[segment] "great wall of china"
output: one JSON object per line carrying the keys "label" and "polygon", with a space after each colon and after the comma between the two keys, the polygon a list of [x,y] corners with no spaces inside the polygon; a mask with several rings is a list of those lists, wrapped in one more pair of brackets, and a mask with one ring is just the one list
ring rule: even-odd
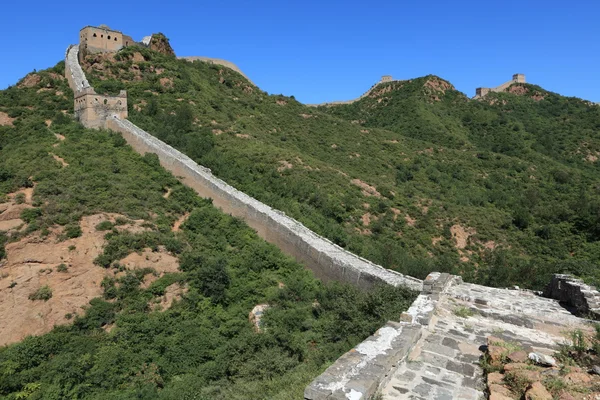
{"label": "great wall of china", "polygon": [[[403,286],[421,292],[408,311],[386,325],[336,361],[307,387],[304,394],[305,400],[368,400],[378,393],[385,399],[450,399],[479,400],[486,390],[484,373],[479,365],[480,347],[486,345],[486,337],[491,334],[505,340],[523,343],[532,350],[550,355],[564,339],[563,331],[576,328],[588,328],[591,321],[581,316],[600,320],[600,292],[566,275],[556,275],[543,295],[526,290],[493,288],[464,283],[460,277],[433,272],[423,281],[388,270],[349,252],[311,231],[299,222],[239,191],[213,175],[210,170],[197,164],[185,155],[136,126],[127,120],[127,96],[125,91],[114,97],[98,95],[89,84],[79,63],[79,45],[67,48],[65,73],[74,94],[76,116],[83,125],[90,128],[104,128],[120,132],[133,149],[142,154],[149,152],[157,154],[163,166],[202,196],[211,198],[216,206],[228,213],[242,218],[264,238],[309,267],[319,279],[348,282],[366,289],[377,283]],[[469,311],[470,316],[460,316],[456,311],[458,307]]]}
{"label": "great wall of china", "polygon": [[351,104],[360,100],[368,96],[375,88],[381,84],[386,83],[398,81],[393,79],[391,75],[383,75],[381,80],[377,82],[373,85],[367,91],[357,98],[351,100],[341,101],[335,101],[316,104],[305,104],[311,107],[328,106],[343,105]]}

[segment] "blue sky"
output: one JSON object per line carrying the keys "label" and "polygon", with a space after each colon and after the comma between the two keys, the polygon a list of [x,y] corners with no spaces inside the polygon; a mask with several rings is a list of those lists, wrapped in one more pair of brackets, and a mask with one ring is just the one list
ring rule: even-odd
{"label": "blue sky", "polygon": [[311,103],[355,98],[386,74],[403,80],[433,73],[448,80],[471,97],[477,86],[496,86],[509,79],[515,72],[525,73],[528,81],[562,94],[600,102],[600,2],[592,0],[448,1],[312,1],[178,1],[80,1],[65,0],[58,2],[31,0],[4,3],[0,35],[4,43],[0,68],[0,89],[12,84],[32,70],[49,67],[62,59],[67,45],[77,42],[79,29],[86,25],[106,24],[139,40],[144,36],[159,31],[166,34],[178,55],[193,55],[223,58],[234,62],[261,88],[270,93],[293,95],[302,102]]}

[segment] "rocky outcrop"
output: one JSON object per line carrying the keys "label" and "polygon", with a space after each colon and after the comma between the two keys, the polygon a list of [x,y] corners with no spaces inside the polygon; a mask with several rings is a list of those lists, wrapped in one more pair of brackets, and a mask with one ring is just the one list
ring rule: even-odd
{"label": "rocky outcrop", "polygon": [[157,33],[152,35],[149,46],[150,49],[169,56],[175,56],[175,53],[170,44],[168,39],[165,35],[161,33]]}

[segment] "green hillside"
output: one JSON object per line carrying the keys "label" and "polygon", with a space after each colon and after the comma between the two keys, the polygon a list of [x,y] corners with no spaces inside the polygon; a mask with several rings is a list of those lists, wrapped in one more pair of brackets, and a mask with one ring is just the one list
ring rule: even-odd
{"label": "green hillside", "polygon": [[[19,216],[26,224],[0,233],[0,267],[10,262],[9,245],[26,239],[41,243],[52,238],[57,248],[67,239],[82,237],[81,218],[99,213],[118,213],[121,217],[94,227],[107,241],[93,267],[107,272],[103,282],[92,282],[102,287],[102,296],[94,299],[77,315],[64,316],[73,323],[53,328],[52,332],[0,348],[0,399],[300,399],[305,386],[337,358],[408,307],[415,295],[405,290],[386,287],[367,293],[346,285],[323,285],[307,270],[258,237],[243,221],[223,214],[163,169],[154,155],[141,156],[134,152],[119,134],[87,130],[73,120],[73,95],[64,78],[64,63],[51,69],[31,74],[17,85],[0,92],[0,203],[25,201],[9,194],[25,188],[34,188],[32,202]],[[126,255],[146,250],[152,254],[165,254],[178,260],[180,271],[163,274],[154,281],[146,281],[157,272],[149,268],[132,270],[119,263]],[[270,304],[261,325],[263,332],[257,334],[247,318],[256,304]],[[26,299],[32,305],[59,295],[59,288],[46,285]],[[10,293],[24,283],[0,268],[2,290]],[[85,266],[63,264],[39,272],[50,276],[64,276]],[[170,287],[183,293],[168,309],[155,308]],[[181,139],[205,144],[212,134],[200,130]],[[188,215],[180,230],[172,229],[174,222]],[[180,110],[180,133],[189,128]],[[0,322],[5,327],[22,316],[15,315]],[[128,230],[137,219],[140,230]],[[5,303],[4,311],[13,305]]]}
{"label": "green hillside", "polygon": [[93,86],[99,91],[129,90],[130,120],[185,153],[234,186],[293,217],[342,246],[387,267],[422,278],[434,270],[459,274],[469,281],[498,286],[517,285],[539,289],[547,283],[552,272],[571,272],[595,283],[600,282],[598,241],[600,205],[597,158],[600,154],[600,108],[582,100],[563,97],[532,85],[517,84],[506,93],[491,94],[482,101],[471,100],[440,78],[431,76],[380,85],[367,97],[351,105],[310,108],[289,97],[268,94],[248,83],[242,76],[226,68],[201,62],[191,63],[142,48],[130,47],[113,56],[88,57],[84,67]]}

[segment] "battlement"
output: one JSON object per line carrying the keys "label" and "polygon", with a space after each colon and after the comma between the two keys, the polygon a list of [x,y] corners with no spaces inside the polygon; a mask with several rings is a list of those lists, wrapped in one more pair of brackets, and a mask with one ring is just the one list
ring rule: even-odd
{"label": "battlement", "polygon": [[122,119],[126,119],[128,115],[127,104],[127,93],[123,90],[116,96],[98,95],[92,87],[88,87],[75,93],[74,100],[74,108],[76,117],[85,127],[98,129],[105,126],[107,119],[116,117]]}
{"label": "battlement", "polygon": [[512,75],[512,80],[508,81],[497,87],[493,88],[486,88],[482,87],[476,88],[476,93],[474,97],[476,99],[481,98],[485,96],[491,92],[501,92],[505,90],[513,84],[516,83],[526,83],[526,79],[524,74],[517,73]]}

